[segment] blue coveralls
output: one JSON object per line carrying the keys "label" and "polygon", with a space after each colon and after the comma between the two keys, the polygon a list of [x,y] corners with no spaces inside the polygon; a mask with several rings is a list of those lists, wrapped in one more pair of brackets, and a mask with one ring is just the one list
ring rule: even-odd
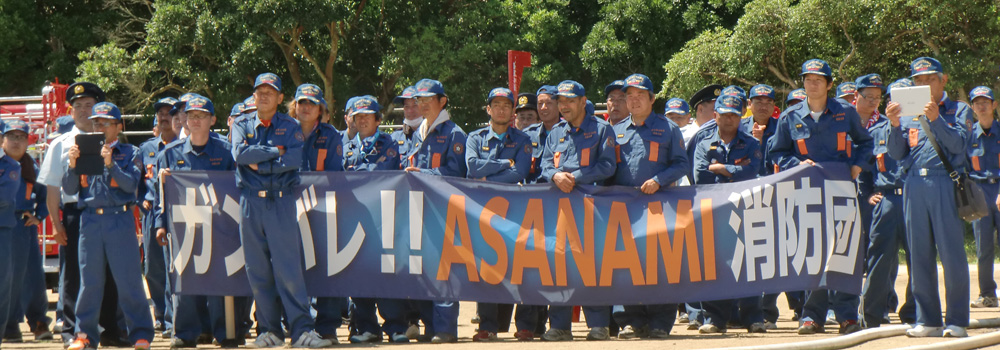
{"label": "blue coveralls", "polygon": [[[408,324],[406,319],[407,301],[402,299],[380,298],[352,298],[353,303],[352,320],[356,328],[356,334],[369,333],[381,337],[382,331],[391,338],[395,334],[405,334]],[[361,139],[360,133],[343,146],[343,168],[347,171],[399,170],[401,158],[399,151],[400,144],[390,135],[377,130],[373,135],[367,138]],[[380,326],[376,311],[384,319],[384,323]]]}
{"label": "blue coveralls", "polygon": [[[12,281],[17,281],[10,294],[10,316],[7,321],[6,335],[20,334],[19,322],[28,314],[29,326],[33,329],[38,325],[33,322],[43,322],[47,325],[49,320],[45,314],[48,306],[47,300],[42,310],[32,310],[35,314],[29,316],[30,303],[36,299],[39,292],[45,297],[44,272],[41,262],[38,238],[38,225],[24,226],[27,220],[23,215],[30,214],[41,220],[45,220],[49,213],[45,202],[47,189],[45,185],[32,181],[28,184],[28,179],[22,177],[16,195],[16,203],[14,210],[16,222],[12,230],[12,269],[11,273]],[[26,153],[24,156],[34,165],[34,161]],[[34,172],[37,174],[37,165]]]}
{"label": "blue coveralls", "polygon": [[398,152],[400,159],[400,165],[403,161],[403,158],[409,154],[413,145],[412,139],[414,134],[416,133],[416,128],[412,129],[408,134],[405,124],[402,129],[395,131],[390,135],[392,140],[396,143]]}
{"label": "blue coveralls", "polygon": [[[602,183],[615,174],[616,162],[614,131],[610,123],[586,114],[578,128],[573,126],[565,120],[559,121],[549,132],[546,140],[541,162],[542,172],[541,177],[551,183],[553,175],[559,172],[570,172],[575,178],[575,182],[580,185]],[[551,306],[548,311],[551,329],[571,330],[572,306]],[[583,309],[588,327],[608,327],[610,323],[610,306],[584,306]]]}
{"label": "blue coveralls", "polygon": [[523,130],[530,138],[530,141],[533,148],[532,159],[531,157],[532,166],[529,170],[529,173],[524,182],[527,183],[537,183],[546,181],[541,175],[541,160],[544,149],[547,136],[550,131],[545,129],[544,124],[540,122],[529,126]]}
{"label": "blue coveralls", "polygon": [[[532,155],[534,151],[530,136],[518,129],[511,127],[503,135],[497,135],[492,127],[488,126],[470,133],[466,145],[467,152],[465,158],[468,169],[468,178],[512,184],[523,182],[532,167]],[[479,302],[477,306],[477,312],[480,318],[479,330],[496,333],[499,329],[498,303],[491,303]],[[515,323],[518,330],[536,331],[537,315],[533,307],[517,314],[515,319]],[[509,160],[514,161],[512,166]]]}
{"label": "blue coveralls", "polygon": [[[624,119],[612,127],[615,138],[616,170],[612,181],[614,185],[629,186],[639,188],[648,180],[653,179],[664,189],[686,175],[691,164],[684,146],[683,137],[678,126],[660,114],[651,113],[641,125],[635,125],[631,116]],[[674,324],[678,304],[654,304],[650,305],[613,305],[612,310],[616,323],[620,325],[629,325],[637,329],[647,326],[652,329],[670,332]]]}
{"label": "blue coveralls", "polygon": [[[759,141],[749,134],[737,130],[736,137],[728,144],[724,143],[718,133],[702,140],[696,147],[694,154],[694,172],[695,184],[712,184],[737,182],[753,179],[757,177],[764,162],[763,152]],[[721,330],[727,329],[727,325],[733,315],[734,307],[738,307],[738,316],[742,325],[747,328],[756,323],[764,322],[764,318],[761,301],[761,296],[752,296],[747,298],[706,301],[702,303],[705,311],[705,324],[713,324]],[[731,177],[713,173],[707,169],[714,163],[724,164]]]}
{"label": "blue coveralls", "polygon": [[[888,297],[894,286],[894,277],[898,268],[898,250],[902,245],[907,257],[906,265],[910,267],[909,254],[904,223],[903,200],[904,170],[897,161],[888,155],[887,137],[891,126],[887,118],[881,117],[869,130],[873,137],[875,164],[872,174],[872,192],[882,194],[883,198],[874,206],[871,227],[869,231],[869,245],[867,251],[867,274],[862,295],[863,299],[862,311],[865,328],[879,327],[887,308]],[[906,296],[906,304],[912,305],[912,296],[908,282]],[[907,317],[901,308],[901,318]]]}
{"label": "blue coveralls", "polygon": [[[241,211],[240,234],[246,260],[246,270],[258,313],[258,323],[262,331],[271,332],[283,339],[285,335],[281,325],[282,305],[290,327],[292,341],[296,340],[304,333],[314,330],[314,322],[309,311],[309,299],[305,287],[301,240],[292,190],[300,183],[299,170],[303,163],[304,138],[298,121],[278,111],[268,122],[263,122],[255,111],[233,123],[231,130],[233,154],[237,164],[236,182],[241,191],[240,207]],[[253,163],[260,167],[256,171],[250,168]]]}
{"label": "blue coveralls", "polygon": [[[173,312],[172,291],[167,275],[166,258],[167,250],[156,242],[153,214],[141,205],[139,207],[143,215],[141,224],[143,233],[144,257],[144,270],[146,283],[154,305],[154,318],[168,330],[172,329]],[[139,189],[139,198],[140,204],[146,200],[151,204],[155,202],[154,191],[156,184],[156,174],[151,171],[156,165],[155,161],[160,152],[173,140],[164,140],[160,137],[155,137],[142,143],[139,147],[141,157],[144,180]]]}
{"label": "blue coveralls", "polygon": [[[898,161],[907,172],[903,195],[904,218],[911,255],[915,257],[911,262],[910,279],[916,305],[916,324],[931,327],[942,327],[941,308],[938,290],[937,265],[934,258],[939,252],[945,275],[947,313],[945,324],[967,328],[969,321],[969,275],[964,248],[964,234],[956,234],[956,228],[965,227],[958,216],[954,196],[954,184],[926,136],[918,119],[910,117],[900,117],[900,127],[889,127],[887,140],[889,155]],[[940,146],[957,172],[965,171],[967,129],[963,125],[970,111],[967,104],[943,102],[939,108],[941,116],[929,124]]]}
{"label": "blue coveralls", "polygon": [[[853,166],[859,166],[863,170],[869,169],[872,156],[872,138],[868,132],[860,123],[860,118],[853,106],[842,100],[827,97],[826,108],[817,121],[812,118],[807,103],[800,103],[784,111],[778,121],[776,133],[768,144],[767,157],[781,169],[789,169],[798,165],[807,158],[817,162],[841,162]],[[821,289],[807,293],[805,304],[803,308],[802,322],[812,321],[821,326],[825,321],[827,310],[833,308],[838,322],[858,321],[859,296],[846,293]]]}
{"label": "blue coveralls", "polygon": [[[225,314],[225,296],[185,295],[174,295],[172,300],[174,312],[173,319],[173,337],[190,342],[194,341],[202,334],[207,333],[212,334],[217,341],[221,342],[226,339]],[[168,168],[173,171],[188,170],[216,170],[231,171],[237,169],[232,156],[232,147],[227,141],[211,137],[200,152],[195,150],[189,138],[173,142],[164,148],[155,159],[153,167],[148,170],[153,172],[154,181],[158,181],[157,173],[162,169]],[[169,232],[172,228],[169,212],[164,209],[159,201],[158,182],[154,182],[151,192],[155,203],[151,225],[154,236],[157,229],[165,227]],[[247,325],[238,321],[246,318],[247,307],[250,302],[250,297],[234,297],[234,308],[237,337],[247,332]],[[151,243],[159,246],[154,239]]]}
{"label": "blue coveralls", "polygon": [[[983,129],[979,122],[974,125],[967,150],[968,161],[970,165],[969,176],[977,182],[985,194],[988,204],[998,197],[998,180],[1000,180],[1000,126],[995,121],[988,132]],[[988,205],[990,214],[971,223],[974,230],[977,246],[979,296],[990,297],[996,298],[996,283],[993,278],[995,251],[1000,223],[1000,213],[995,205]]]}
{"label": "blue coveralls", "polygon": [[[21,182],[21,168],[19,163],[7,156],[0,149],[0,315],[9,315],[13,302],[11,297],[15,282],[12,278],[12,272],[14,263],[12,254],[13,250],[13,227],[19,223],[15,215],[16,196]],[[0,317],[0,331],[7,328],[8,317]]]}
{"label": "blue coveralls", "polygon": [[66,194],[79,194],[78,206],[82,209],[79,248],[79,261],[81,277],[81,285],[76,307],[77,324],[75,332],[86,334],[91,341],[96,341],[100,334],[98,320],[105,287],[106,269],[109,268],[117,286],[120,305],[125,317],[130,340],[133,344],[139,340],[153,341],[153,325],[141,278],[139,249],[135,234],[135,219],[130,208],[136,201],[136,192],[141,180],[140,161],[137,148],[131,145],[116,142],[112,147],[112,166],[106,167],[102,175],[90,176],[76,174],[75,168],[68,168],[63,178],[63,188]]}
{"label": "blue coveralls", "polygon": [[[342,154],[343,150],[342,141],[344,137],[343,133],[327,123],[319,123],[305,137],[302,153],[302,160],[301,171],[344,171]],[[315,326],[318,333],[322,335],[336,335],[336,331],[342,323],[342,310],[347,298],[339,297],[317,297],[314,306],[316,310]]]}
{"label": "blue coveralls", "polygon": [[[403,161],[402,168],[412,166],[420,168],[420,173],[444,176],[465,177],[467,173],[464,150],[467,137],[466,133],[451,120],[446,120],[429,129],[425,138],[418,131],[414,132],[410,152]],[[459,312],[459,303],[455,301],[432,301],[433,307],[429,308],[426,302],[419,304],[424,320],[432,319],[431,324],[427,325],[427,333],[432,334],[447,333],[457,337],[457,320]],[[432,317],[427,317],[427,311],[431,311]],[[428,119],[423,123],[429,123]]]}

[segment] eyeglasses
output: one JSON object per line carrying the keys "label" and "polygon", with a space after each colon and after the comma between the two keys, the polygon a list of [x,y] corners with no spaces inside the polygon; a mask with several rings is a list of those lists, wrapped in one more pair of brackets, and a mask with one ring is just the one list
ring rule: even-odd
{"label": "eyeglasses", "polygon": [[429,102],[438,98],[437,96],[424,96],[420,97],[416,97],[415,100],[418,104],[424,104]]}
{"label": "eyeglasses", "polygon": [[868,102],[875,103],[879,103],[881,100],[881,96],[867,96],[863,94],[860,94],[861,98],[868,101]]}

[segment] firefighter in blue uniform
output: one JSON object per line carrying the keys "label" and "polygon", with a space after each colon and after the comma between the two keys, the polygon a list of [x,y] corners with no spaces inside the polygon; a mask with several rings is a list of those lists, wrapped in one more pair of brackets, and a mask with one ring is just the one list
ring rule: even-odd
{"label": "firefighter in blue uniform", "polygon": [[309,311],[309,298],[306,292],[302,262],[301,239],[298,227],[292,190],[300,183],[299,170],[302,165],[304,137],[296,120],[276,110],[282,99],[280,78],[272,73],[262,73],[255,79],[254,94],[257,110],[236,121],[232,128],[233,155],[237,163],[236,182],[241,191],[241,211],[240,234],[246,260],[246,270],[258,312],[258,323],[263,331],[253,343],[258,348],[284,346],[284,334],[281,323],[282,308],[289,323],[291,339],[295,339],[294,347],[324,347],[332,345],[331,341],[322,338],[314,329],[314,322]]}
{"label": "firefighter in blue uniform", "polygon": [[800,103],[806,99],[805,89],[799,88],[801,89],[796,89],[791,91],[786,97],[786,109],[790,109],[793,106]]}
{"label": "firefighter in blue uniform", "polygon": [[358,128],[358,134],[344,149],[344,170],[354,171],[399,170],[400,162],[398,143],[393,141],[391,136],[379,130],[378,126],[381,121],[381,107],[373,96],[367,95],[361,97],[354,102],[352,113]]}
{"label": "firefighter in blue uniform", "polygon": [[547,136],[555,125],[560,122],[560,113],[558,109],[558,100],[556,87],[551,85],[543,85],[536,91],[536,106],[539,118],[541,122],[530,126],[523,131],[528,134],[531,139],[533,149],[532,160],[532,166],[529,170],[529,174],[525,180],[525,183],[531,183],[546,182],[545,178],[541,176],[542,171],[541,164],[542,154],[544,150]]}
{"label": "firefighter in blue uniform", "polygon": [[170,143],[176,140],[177,135],[172,128],[170,110],[177,101],[169,96],[158,100],[154,105],[154,124],[159,130],[159,135],[144,142],[139,146],[144,181],[140,184],[139,191],[140,210],[143,215],[141,224],[143,233],[144,263],[145,280],[154,305],[154,320],[158,330],[162,330],[169,334],[172,327],[173,317],[170,285],[167,279],[166,250],[154,243],[155,233],[153,222],[152,206],[155,201],[154,187],[156,183],[156,174],[150,170],[156,166],[155,160],[161,151]]}
{"label": "firefighter in blue uniform", "polygon": [[[867,251],[867,276],[863,289],[863,320],[865,328],[879,327],[884,321],[888,306],[887,300],[894,285],[893,275],[897,275],[898,261],[898,251],[901,245],[906,255],[906,264],[909,270],[910,262],[910,251],[906,243],[903,206],[903,188],[905,171],[896,160],[889,156],[887,139],[891,126],[887,118],[878,114],[876,122],[868,129],[873,138],[875,166],[872,172],[872,196],[866,200],[873,205],[872,223],[869,232],[869,243]],[[857,100],[872,98],[881,95],[884,86],[879,75],[869,74],[856,79],[857,93]],[[889,85],[889,89],[913,85],[908,79],[902,79]],[[906,293],[906,304],[913,305],[909,281]],[[906,324],[910,316],[901,308],[899,317]]]}
{"label": "firefighter in blue uniform", "polygon": [[77,145],[72,146],[68,154],[69,164],[63,179],[63,187],[68,194],[78,194],[83,213],[81,218],[80,253],[81,284],[76,311],[77,320],[76,337],[69,349],[76,350],[95,347],[91,341],[99,336],[98,320],[106,277],[105,267],[109,268],[116,282],[121,309],[124,313],[128,328],[130,341],[134,343],[136,349],[149,349],[154,330],[149,308],[141,282],[140,260],[138,244],[135,240],[135,221],[130,208],[136,201],[136,192],[141,181],[140,158],[136,147],[118,142],[118,136],[122,128],[120,111],[113,103],[104,102],[94,105],[91,118],[95,131],[104,131],[105,143],[101,152],[104,168],[103,175],[78,175],[75,170],[80,153]]}
{"label": "firefighter in blue uniform", "polygon": [[[216,120],[213,102],[204,97],[199,96],[187,101],[184,112],[187,116],[186,128],[189,132],[188,138],[171,143],[159,152],[150,171],[154,173],[154,183],[151,188],[154,203],[153,226],[156,232],[155,237],[158,246],[165,246],[167,242],[167,228],[171,227],[168,212],[164,212],[158,196],[159,182],[173,170],[189,170],[204,171],[211,170],[232,171],[236,169],[232,154],[232,146],[227,142],[210,136],[210,131]],[[224,296],[185,295],[174,295],[174,332],[170,348],[192,348],[198,346],[197,338],[204,333],[202,321],[203,316],[208,319],[210,335],[223,347],[233,347],[244,344],[245,340],[242,336],[247,330],[242,322],[237,322],[236,339],[226,339]],[[244,320],[249,297],[234,297],[235,320]]]}
{"label": "firefighter in blue uniform", "polygon": [[[924,116],[902,116],[900,104],[893,102],[888,103],[886,113],[891,125],[887,141],[889,155],[898,161],[907,173],[903,189],[905,223],[909,248],[912,257],[910,275],[912,289],[917,306],[916,326],[906,332],[910,337],[967,336],[965,329],[969,323],[969,274],[964,247],[964,235],[955,234],[955,228],[964,226],[957,214],[954,183],[927,137],[918,118],[925,118],[933,132],[942,151],[948,158],[956,172],[965,171],[966,141],[964,121],[971,119],[968,104],[950,101],[943,91],[948,78],[938,60],[923,56],[911,62],[911,77],[916,85],[930,85],[932,100],[924,108]],[[947,314],[943,325],[938,290],[937,266],[935,257],[939,252],[945,278]]]}
{"label": "firefighter in blue uniform", "polygon": [[[1000,180],[1000,128],[993,130],[996,104],[992,90],[985,86],[978,86],[970,91],[969,100],[978,121],[973,128],[967,151],[970,167],[969,176],[980,185],[989,203],[998,197],[998,180]],[[969,305],[974,308],[997,307],[996,284],[993,277],[995,249],[1000,221],[1000,213],[997,206],[990,205],[990,214],[972,223],[977,246],[979,297]]]}
{"label": "firefighter in blue uniform", "polygon": [[393,99],[393,103],[403,107],[404,114],[403,127],[390,135],[393,140],[397,145],[401,163],[402,157],[408,154],[413,144],[412,140],[414,133],[420,125],[424,118],[420,113],[414,95],[417,89],[411,85],[403,90],[402,94]]}
{"label": "firefighter in blue uniform", "polygon": [[[600,184],[614,175],[616,164],[614,132],[609,123],[586,113],[586,99],[584,87],[576,81],[566,80],[557,85],[555,92],[559,100],[559,112],[565,118],[552,127],[547,138],[542,158],[542,177],[564,193],[569,193],[578,185]],[[548,341],[572,341],[571,322],[572,306],[551,306],[548,313],[550,321],[550,329],[542,335],[542,339]],[[610,306],[584,306],[583,310],[590,330],[587,336],[588,340],[609,340]]]}
{"label": "firefighter in blue uniform", "polygon": [[[860,118],[853,106],[843,100],[827,97],[832,84],[831,68],[824,60],[812,59],[803,63],[800,75],[807,95],[806,101],[784,111],[779,119],[775,134],[768,145],[767,158],[780,169],[789,169],[803,163],[814,165],[820,162],[841,162],[850,165],[851,179],[856,179],[863,169],[869,167],[872,156],[872,139],[868,132],[860,123]],[[812,334],[825,331],[824,325],[828,309],[832,308],[840,325],[840,333],[851,333],[861,329],[858,320],[859,296],[819,288],[807,294],[798,334]]]}
{"label": "firefighter in blue uniform", "polygon": [[[683,142],[683,137],[678,126],[661,115],[652,111],[655,95],[652,82],[647,76],[640,74],[632,74],[624,80],[621,88],[625,96],[624,100],[629,115],[614,125],[616,161],[615,174],[611,182],[616,185],[633,187],[645,194],[652,194],[668,187],[687,174],[690,164]],[[654,304],[650,305],[613,305],[613,315],[617,323],[625,327],[617,334],[619,339],[644,338],[663,339],[667,338],[674,324],[677,311],[677,304]]]}
{"label": "firefighter in blue uniform", "polygon": [[848,102],[853,104],[856,99],[855,96],[858,89],[856,83],[852,81],[845,81],[837,86],[836,91],[836,97],[844,100]]}
{"label": "firefighter in blue uniform", "polygon": [[[424,119],[413,136],[413,145],[409,153],[404,159],[402,165],[405,171],[442,176],[465,177],[467,173],[465,154],[466,133],[452,121],[447,110],[448,99],[443,86],[438,80],[422,79],[415,86],[417,91],[414,95],[420,112]],[[457,342],[457,321],[459,310],[458,301],[435,301],[431,307],[433,318],[427,332],[433,335],[432,343],[450,343]],[[427,315],[427,303],[423,303],[422,313]]]}
{"label": "firefighter in blue uniform", "polygon": [[[514,184],[522,182],[530,170],[532,150],[530,136],[513,127],[515,101],[511,90],[504,88],[493,88],[488,95],[486,111],[490,116],[490,122],[488,126],[470,133],[467,140],[465,161],[467,165],[469,178],[497,182]],[[498,311],[498,304],[479,302],[477,306],[477,312],[480,318],[479,327],[472,341],[495,341],[499,330]],[[522,312],[517,315],[521,318],[515,320],[518,330],[514,335],[519,340],[530,340],[534,338],[533,333],[537,322],[535,314]]]}
{"label": "firefighter in blue uniform", "polygon": [[[0,330],[5,330],[8,322],[8,315],[13,306],[12,291],[16,282],[12,278],[13,254],[14,228],[20,220],[16,217],[16,197],[22,181],[21,176],[21,167],[20,162],[7,155],[0,148],[0,316]],[[13,127],[2,126],[6,130],[19,130]],[[4,132],[4,140],[8,133]]]}
{"label": "firefighter in blue uniform", "polygon": [[[711,184],[737,182],[756,178],[763,163],[763,155],[759,141],[748,133],[740,131],[743,100],[735,96],[722,95],[715,102],[716,124],[716,133],[699,142],[694,153],[694,172],[695,184]],[[737,311],[738,323],[744,325],[750,333],[766,333],[760,295],[745,298],[709,301],[702,302],[705,312],[704,324],[699,328],[699,332],[704,334],[725,333],[733,311]]]}

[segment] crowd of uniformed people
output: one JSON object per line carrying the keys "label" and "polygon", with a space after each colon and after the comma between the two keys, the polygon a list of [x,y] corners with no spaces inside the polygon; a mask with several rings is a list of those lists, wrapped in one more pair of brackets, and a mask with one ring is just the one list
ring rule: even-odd
{"label": "crowd of uniformed people", "polygon": [[[171,339],[173,349],[214,342],[221,346],[281,347],[327,347],[337,343],[337,329],[349,318],[350,343],[429,341],[435,343],[457,342],[458,300],[418,301],[396,299],[312,297],[306,293],[293,192],[301,171],[355,171],[396,170],[508,183],[550,183],[567,194],[578,185],[622,185],[650,194],[675,186],[745,181],[805,164],[844,162],[856,181],[867,250],[865,285],[861,296],[826,289],[785,292],[799,334],[823,333],[830,324],[846,334],[888,323],[891,311],[913,327],[906,334],[913,337],[966,336],[970,307],[998,307],[992,271],[1000,214],[994,206],[989,216],[974,222],[979,262],[979,299],[969,303],[969,272],[965,260],[963,225],[955,209],[954,185],[919,120],[924,117],[953,167],[975,179],[991,199],[997,197],[1000,174],[1000,137],[991,130],[997,105],[988,86],[972,88],[967,103],[952,99],[944,90],[948,77],[939,61],[925,56],[911,62],[911,76],[890,83],[878,74],[866,74],[834,88],[831,67],[815,58],[802,64],[799,89],[788,92],[782,111],[775,88],[764,84],[749,87],[709,85],[688,99],[668,98],[662,113],[654,111],[655,85],[646,75],[634,74],[604,87],[608,113],[597,116],[582,84],[569,80],[518,95],[500,86],[485,95],[487,126],[467,133],[449,118],[447,93],[439,80],[422,79],[390,102],[403,108],[403,128],[390,134],[379,129],[384,111],[374,96],[351,97],[343,114],[348,129],[340,131],[328,123],[333,114],[316,84],[302,84],[285,106],[280,77],[270,72],[257,76],[252,96],[234,106],[226,118],[231,130],[226,137],[211,131],[219,116],[210,98],[192,93],[155,102],[154,137],[137,147],[120,141],[122,113],[94,83],[71,84],[66,94],[75,126],[52,141],[40,169],[26,152],[28,125],[18,120],[4,123],[0,165],[0,267],[0,311],[5,342],[22,342],[19,324],[24,318],[37,339],[51,339],[38,254],[37,225],[49,217],[62,248],[57,325],[67,348],[77,350],[116,345],[148,349],[155,333]],[[253,297],[234,297],[237,338],[227,337],[224,297],[173,294],[166,274],[170,258],[165,250],[170,212],[160,204],[159,183],[174,170],[234,170],[240,192],[240,236]],[[707,300],[682,304],[583,306],[589,339],[668,338],[676,322],[708,335],[737,328],[760,334],[776,328],[778,293],[730,300]],[[516,340],[571,341],[572,306],[477,304],[475,341],[492,341],[508,329],[513,312]],[[889,89],[929,85],[932,97],[920,116],[901,116],[901,105],[891,101],[881,108]],[[76,134],[102,132],[105,138],[99,159],[103,173],[86,175],[76,172],[81,156]],[[898,248],[905,249],[909,281],[904,297],[894,293]],[[935,255],[940,257],[945,279],[947,312],[942,319]],[[141,211],[142,242],[136,241],[133,206]],[[143,275],[153,303],[152,314],[142,285]]]}

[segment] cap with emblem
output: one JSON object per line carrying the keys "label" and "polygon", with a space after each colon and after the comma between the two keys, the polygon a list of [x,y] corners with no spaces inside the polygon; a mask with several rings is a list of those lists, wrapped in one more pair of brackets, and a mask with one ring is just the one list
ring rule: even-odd
{"label": "cap with emblem", "polygon": [[254,90],[263,85],[267,85],[272,87],[280,92],[281,88],[281,80],[276,74],[268,72],[269,73],[263,73],[257,76],[254,83]]}
{"label": "cap with emblem", "polygon": [[887,89],[890,93],[892,89],[897,88],[908,87],[912,87],[913,85],[912,81],[910,79],[906,78],[901,78],[888,85]]}
{"label": "cap with emblem", "polygon": [[160,110],[161,108],[166,107],[172,107],[177,101],[177,99],[170,97],[166,97],[159,99],[155,104],[154,102],[153,107],[154,113]]}
{"label": "cap with emblem", "polygon": [[408,86],[403,90],[401,94],[393,99],[393,104],[403,104],[404,100],[413,98],[417,91],[415,86]]}
{"label": "cap with emblem", "polygon": [[690,113],[690,109],[688,104],[683,99],[677,98],[671,98],[666,102],[664,114],[673,113],[682,115],[686,115]]}
{"label": "cap with emblem", "polygon": [[749,98],[752,99],[756,97],[765,97],[769,98],[773,100],[775,99],[775,92],[774,88],[768,85],[764,84],[759,84],[752,87],[750,91],[750,95]]}
{"label": "cap with emblem", "polygon": [[4,122],[1,129],[4,134],[15,131],[21,131],[27,134],[30,134],[30,127],[25,121],[14,119],[16,120],[11,120]]}
{"label": "cap with emblem", "polygon": [[62,116],[56,119],[56,124],[58,125],[57,130],[58,134],[66,133],[71,131],[75,125],[75,121],[72,117],[67,115],[68,116]]}
{"label": "cap with emblem", "polygon": [[103,102],[105,99],[105,94],[102,89],[95,84],[88,82],[78,82],[69,86],[66,91],[66,101],[71,104],[75,99],[83,97],[92,97],[98,102]]}
{"label": "cap with emblem", "polygon": [[362,97],[360,96],[356,96],[349,98],[345,105],[345,114],[348,115],[352,115],[351,113],[353,110],[355,101],[360,98]]}
{"label": "cap with emblem", "polygon": [[911,78],[919,75],[923,75],[940,73],[944,73],[943,67],[939,61],[933,58],[929,57],[921,57],[912,61],[910,65],[911,71]]}
{"label": "cap with emblem", "polygon": [[185,106],[187,101],[191,100],[191,99],[201,95],[195,93],[189,92],[180,96],[178,100],[173,104],[173,108],[171,109],[170,114],[173,115],[181,111],[185,111]]}
{"label": "cap with emblem", "polygon": [[716,112],[720,114],[733,113],[738,114],[742,114],[743,100],[735,96],[722,96],[716,100],[714,108]]}
{"label": "cap with emblem", "polygon": [[414,95],[416,97],[425,97],[442,95],[446,96],[445,89],[440,81],[425,78],[420,80],[415,86],[416,92]]}
{"label": "cap with emblem", "polygon": [[370,95],[366,95],[364,96],[356,97],[351,105],[351,109],[350,114],[352,116],[358,114],[378,114],[380,110],[380,106],[377,101],[375,97]]}
{"label": "cap with emblem", "polygon": [[625,79],[625,84],[622,88],[623,92],[629,88],[638,88],[649,92],[654,94],[653,88],[653,84],[651,80],[646,76],[642,74],[632,74]]}
{"label": "cap with emblem", "polygon": [[714,100],[721,95],[721,91],[723,88],[723,86],[716,84],[712,84],[704,87],[695,93],[688,101],[690,108],[697,109],[698,105],[702,103]]}
{"label": "cap with emblem", "polygon": [[323,92],[317,85],[311,84],[303,84],[298,86],[295,93],[294,99],[297,103],[303,100],[306,100],[315,104],[320,104],[322,99]]}
{"label": "cap with emblem", "polygon": [[95,105],[92,110],[92,114],[88,119],[95,119],[99,118],[104,119],[111,119],[119,121],[122,119],[120,110],[115,104],[108,102],[102,102]]}
{"label": "cap with emblem", "polygon": [[797,89],[793,90],[787,95],[786,100],[786,104],[795,101],[802,101],[806,99],[807,97],[805,90],[800,88],[801,89]]}
{"label": "cap with emblem", "polygon": [[554,96],[557,94],[557,90],[556,86],[550,85],[543,85],[537,90],[536,95],[537,96],[545,95],[546,94]]}
{"label": "cap with emblem", "polygon": [[515,112],[524,109],[537,109],[537,98],[535,94],[529,93],[519,93],[517,101],[517,105],[515,108]]}
{"label": "cap with emblem", "polygon": [[255,97],[251,95],[243,101],[244,107],[244,113],[248,113],[251,112],[256,111],[256,104]]}
{"label": "cap with emblem", "polygon": [[837,91],[836,97],[841,98],[848,95],[854,95],[857,90],[857,86],[855,82],[844,82],[839,84],[836,91]]}
{"label": "cap with emblem", "polygon": [[623,88],[625,84],[625,80],[616,80],[606,86],[604,90],[605,94],[605,97],[609,95],[611,91],[615,90],[619,90]]}
{"label": "cap with emblem", "polygon": [[209,113],[210,115],[214,115],[214,106],[211,100],[203,96],[195,96],[195,97],[187,101],[186,105],[184,109],[185,112],[196,111],[203,111]]}
{"label": "cap with emblem", "polygon": [[493,88],[488,95],[487,104],[490,104],[494,99],[499,97],[504,98],[508,100],[513,104],[515,103],[514,99],[513,94],[509,89],[501,87]]}
{"label": "cap with emblem", "polygon": [[740,87],[735,85],[731,85],[724,88],[721,92],[721,96],[732,96],[737,97],[745,101],[747,96],[746,91]]}
{"label": "cap with emblem", "polygon": [[237,116],[243,114],[244,112],[245,107],[243,103],[237,103],[232,107],[231,111],[230,116]]}
{"label": "cap with emblem", "polygon": [[992,91],[989,87],[983,86],[977,86],[970,91],[969,96],[969,101],[972,102],[979,97],[983,97],[987,98],[992,101],[995,101],[994,96]]}
{"label": "cap with emblem", "polygon": [[859,91],[866,88],[871,88],[873,87],[878,88],[884,91],[886,87],[880,75],[872,73],[874,74],[869,74],[859,77],[855,80],[856,90]]}
{"label": "cap with emblem", "polygon": [[832,69],[826,61],[819,59],[810,59],[803,63],[801,67],[801,71],[800,75],[810,74],[814,74],[828,77],[832,76]]}
{"label": "cap with emblem", "polygon": [[582,84],[572,80],[565,80],[557,85],[556,89],[557,91],[556,95],[559,97],[574,98],[581,97],[585,96],[585,90]]}

